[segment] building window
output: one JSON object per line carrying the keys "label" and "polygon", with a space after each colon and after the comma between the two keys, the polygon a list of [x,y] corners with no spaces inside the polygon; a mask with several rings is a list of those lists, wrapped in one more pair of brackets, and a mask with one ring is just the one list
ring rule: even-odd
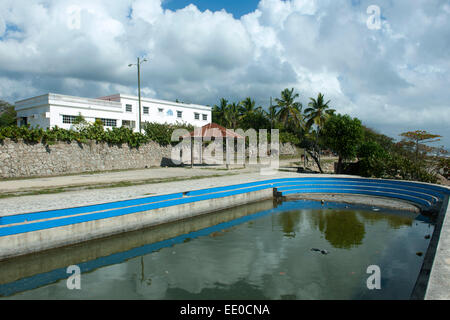
{"label": "building window", "polygon": [[112,127],[116,127],[117,125],[117,120],[115,119],[108,119],[102,118],[98,119],[97,117],[96,121],[97,119],[101,121],[102,121],[103,125],[103,126]]}
{"label": "building window", "polygon": [[134,129],[136,127],[136,123],[135,121],[127,120],[122,120],[122,126],[125,127],[132,129]]}
{"label": "building window", "polygon": [[19,126],[26,126],[28,123],[27,117],[20,117],[19,120]]}
{"label": "building window", "polygon": [[72,124],[74,123],[76,118],[78,117],[76,116],[66,115],[62,115],[62,119],[64,124]]}
{"label": "building window", "polygon": [[182,118],[182,111],[177,111],[177,118]]}
{"label": "building window", "polygon": [[164,109],[162,108],[158,108],[158,113],[161,114],[163,113]]}
{"label": "building window", "polygon": [[207,121],[207,114],[202,114],[202,119],[205,121]]}
{"label": "building window", "polygon": [[149,107],[144,106],[143,109],[143,114],[149,114]]}
{"label": "building window", "polygon": [[168,117],[169,116],[173,116],[173,112],[170,108],[167,112]]}
{"label": "building window", "polygon": [[126,112],[132,112],[132,105],[128,104],[126,104]]}
{"label": "building window", "polygon": [[194,116],[195,120],[199,120],[200,116],[200,114],[198,113],[194,113]]}

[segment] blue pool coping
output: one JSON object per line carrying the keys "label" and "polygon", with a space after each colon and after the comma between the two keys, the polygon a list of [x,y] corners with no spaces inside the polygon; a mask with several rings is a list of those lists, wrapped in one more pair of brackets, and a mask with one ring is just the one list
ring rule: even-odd
{"label": "blue pool coping", "polygon": [[436,185],[407,181],[358,178],[332,177],[301,177],[297,178],[291,178],[273,179],[233,185],[162,195],[152,196],[135,199],[63,209],[26,213],[0,217],[0,237],[60,227],[85,222],[111,218],[125,215],[200,201],[209,200],[263,190],[270,188],[275,189],[282,196],[306,193],[325,193],[356,194],[392,198],[409,201],[417,205],[423,210],[438,210],[446,197],[450,194],[450,189]]}

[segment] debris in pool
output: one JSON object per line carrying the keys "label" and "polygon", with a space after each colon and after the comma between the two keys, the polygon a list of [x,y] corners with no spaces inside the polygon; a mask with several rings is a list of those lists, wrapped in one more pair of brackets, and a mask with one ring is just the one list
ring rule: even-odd
{"label": "debris in pool", "polygon": [[321,252],[323,255],[324,253],[324,255],[329,253],[327,250],[323,249],[311,248],[311,251]]}
{"label": "debris in pool", "polygon": [[421,252],[417,252],[416,254],[417,256],[421,256],[424,254]]}
{"label": "debris in pool", "polygon": [[430,235],[426,235],[425,238],[426,239],[430,239]]}
{"label": "debris in pool", "polygon": [[379,211],[381,209],[377,208],[373,208],[373,211]]}

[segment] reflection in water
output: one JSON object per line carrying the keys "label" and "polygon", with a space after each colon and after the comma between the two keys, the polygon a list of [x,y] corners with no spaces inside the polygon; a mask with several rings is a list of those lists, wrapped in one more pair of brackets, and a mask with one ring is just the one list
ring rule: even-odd
{"label": "reflection in water", "polygon": [[363,223],[359,220],[355,211],[345,210],[339,210],[331,211],[325,210],[313,215],[310,215],[313,225],[321,231],[325,235],[325,239],[335,248],[340,248],[347,249],[361,245],[365,235],[365,228]]}
{"label": "reflection in water", "polygon": [[365,221],[366,222],[368,222],[372,224],[378,221],[385,220],[387,221],[390,227],[394,229],[398,229],[404,226],[411,226],[413,221],[415,221],[409,217],[411,216],[398,214],[394,215],[379,214],[378,212],[373,212],[367,211],[360,215]]}
{"label": "reflection in water", "polygon": [[[429,240],[424,239],[424,234],[430,234],[430,224],[417,220],[413,214],[375,212],[359,209],[348,210],[337,204],[331,204],[332,210],[308,201],[289,201],[273,209],[272,201],[237,208],[173,224],[72,247],[50,253],[0,263],[0,294],[15,299],[258,299],[408,299],[424,259],[414,254],[419,251],[426,252]],[[65,267],[71,264],[79,264],[81,268],[81,290],[67,290]],[[380,266],[382,279],[382,290],[367,290],[367,267],[374,264]],[[311,252],[311,248],[325,249],[331,253],[324,255]]]}
{"label": "reflection in water", "polygon": [[286,211],[288,212],[284,212],[279,215],[279,221],[283,229],[284,235],[287,237],[295,237],[295,232],[297,228],[297,226],[300,221],[301,215],[297,214],[299,213],[295,211]]}

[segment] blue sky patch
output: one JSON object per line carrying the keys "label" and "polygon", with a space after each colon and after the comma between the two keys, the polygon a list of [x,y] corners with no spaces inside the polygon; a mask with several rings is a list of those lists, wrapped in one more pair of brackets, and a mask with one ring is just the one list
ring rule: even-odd
{"label": "blue sky patch", "polygon": [[258,7],[259,0],[244,0],[246,1],[238,0],[174,0],[165,0],[162,4],[163,9],[169,9],[173,11],[184,8],[190,4],[194,4],[201,11],[209,10],[212,11],[219,11],[225,9],[229,13],[233,14],[234,18],[239,18],[244,15],[254,11]]}

